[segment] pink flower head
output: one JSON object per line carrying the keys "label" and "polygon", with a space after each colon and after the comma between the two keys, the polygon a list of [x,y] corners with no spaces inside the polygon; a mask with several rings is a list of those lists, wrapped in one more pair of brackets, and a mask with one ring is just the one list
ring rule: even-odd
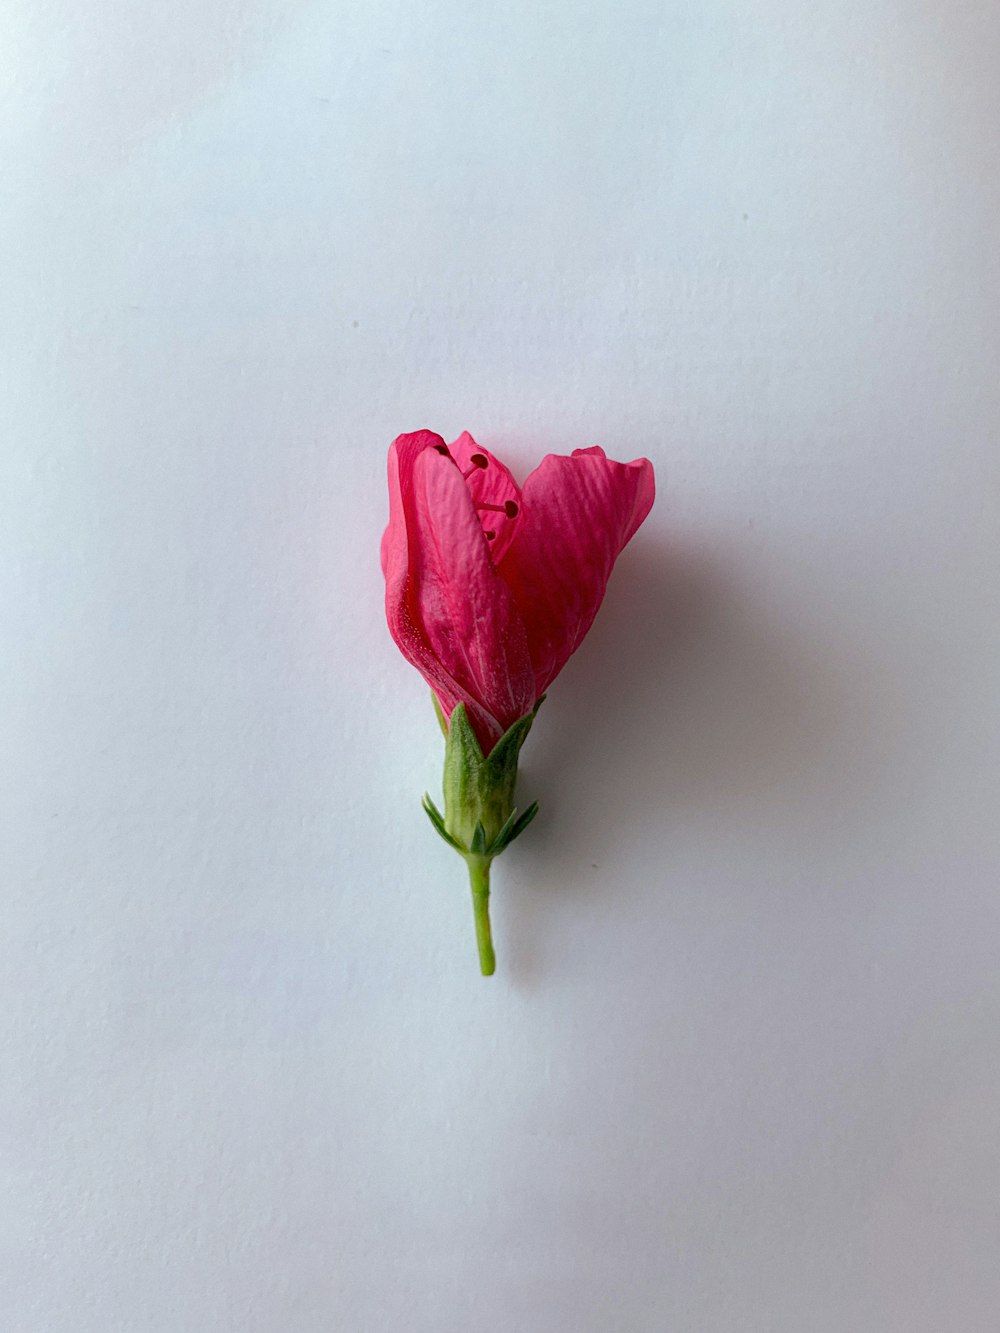
{"label": "pink flower head", "polygon": [[485,754],[512,724],[527,715],[582,641],[599,608],[616,558],[648,514],[654,499],[653,467],[645,458],[622,464],[607,458],[600,447],[577,450],[570,456],[547,455],[520,489],[508,469],[466,432],[448,447],[440,436],[426,430],[399,436],[390,447],[388,463],[390,514],[382,545],[388,627],[399,648],[430,684],[446,716],[462,701]]}

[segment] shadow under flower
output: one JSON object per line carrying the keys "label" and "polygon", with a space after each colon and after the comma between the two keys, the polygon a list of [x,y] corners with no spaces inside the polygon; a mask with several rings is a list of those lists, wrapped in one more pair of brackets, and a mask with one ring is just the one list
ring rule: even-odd
{"label": "shadow under flower", "polygon": [[[611,580],[605,604],[583,646],[551,690],[523,756],[518,803],[539,799],[542,814],[504,868],[503,956],[516,985],[528,985],[546,958],[546,971],[559,946],[554,916],[595,893],[636,893],[637,876],[628,864],[641,846],[644,867],[668,863],[672,838],[690,821],[724,839],[749,826],[772,825],[779,836],[838,837],[836,811],[828,812],[819,786],[830,769],[853,765],[873,715],[871,692],[859,683],[857,670],[801,628],[782,620],[780,611],[739,572],[728,572],[693,550],[645,541],[624,554]],[[663,876],[652,892],[686,892]],[[863,801],[863,773],[855,797]]]}

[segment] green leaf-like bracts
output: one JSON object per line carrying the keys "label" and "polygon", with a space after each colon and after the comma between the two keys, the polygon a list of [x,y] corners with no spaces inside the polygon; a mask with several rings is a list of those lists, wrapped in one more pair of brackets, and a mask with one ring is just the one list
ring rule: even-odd
{"label": "green leaf-like bracts", "polygon": [[422,806],[435,829],[445,842],[458,851],[464,853],[465,849],[448,832],[445,827],[443,817],[428,794],[426,792],[422,800]]}
{"label": "green leaf-like bracts", "polygon": [[526,809],[520,817],[515,819],[516,813],[516,808],[489,850],[490,855],[498,855],[510,845],[527,827],[537,815],[540,805],[535,801]]}
{"label": "green leaf-like bracts", "polygon": [[508,844],[510,833],[517,817],[517,811],[515,807],[494,840],[487,849],[487,855],[493,856],[499,854]]}

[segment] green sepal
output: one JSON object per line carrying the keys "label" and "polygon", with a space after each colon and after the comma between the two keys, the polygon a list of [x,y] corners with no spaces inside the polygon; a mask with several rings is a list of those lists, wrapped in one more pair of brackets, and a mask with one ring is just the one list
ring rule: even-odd
{"label": "green sepal", "polygon": [[[433,811],[441,821],[440,826],[425,801],[425,809],[439,833],[443,829],[450,844],[467,856],[492,857],[499,854],[527,825],[537,812],[537,803],[518,819],[514,804],[514,794],[520,750],[529,732],[540,701],[531,712],[515,722],[485,756],[471,724],[464,704],[460,703],[454,708],[447,726],[443,783],[445,814]],[[441,710],[435,698],[435,708],[441,721]]]}
{"label": "green sepal", "polygon": [[479,796],[482,772],[485,762],[481,748],[469,722],[464,704],[460,703],[452,710],[445,745],[445,758],[443,780],[445,823],[450,833],[467,849],[470,845],[476,822],[482,817]]}

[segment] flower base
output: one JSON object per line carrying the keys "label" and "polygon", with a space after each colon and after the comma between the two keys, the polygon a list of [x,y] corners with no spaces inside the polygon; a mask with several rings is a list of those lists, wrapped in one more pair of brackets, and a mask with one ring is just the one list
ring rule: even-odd
{"label": "flower base", "polygon": [[538,812],[538,802],[534,802],[519,816],[514,801],[519,752],[541,703],[541,698],[531,713],[518,720],[485,756],[462,704],[455,706],[448,723],[436,706],[446,739],[443,787],[446,811],[442,814],[426,792],[422,804],[437,833],[466,860],[469,870],[481,972],[483,976],[495,973],[495,961],[489,917],[490,870],[493,859],[500,854],[522,833]]}

